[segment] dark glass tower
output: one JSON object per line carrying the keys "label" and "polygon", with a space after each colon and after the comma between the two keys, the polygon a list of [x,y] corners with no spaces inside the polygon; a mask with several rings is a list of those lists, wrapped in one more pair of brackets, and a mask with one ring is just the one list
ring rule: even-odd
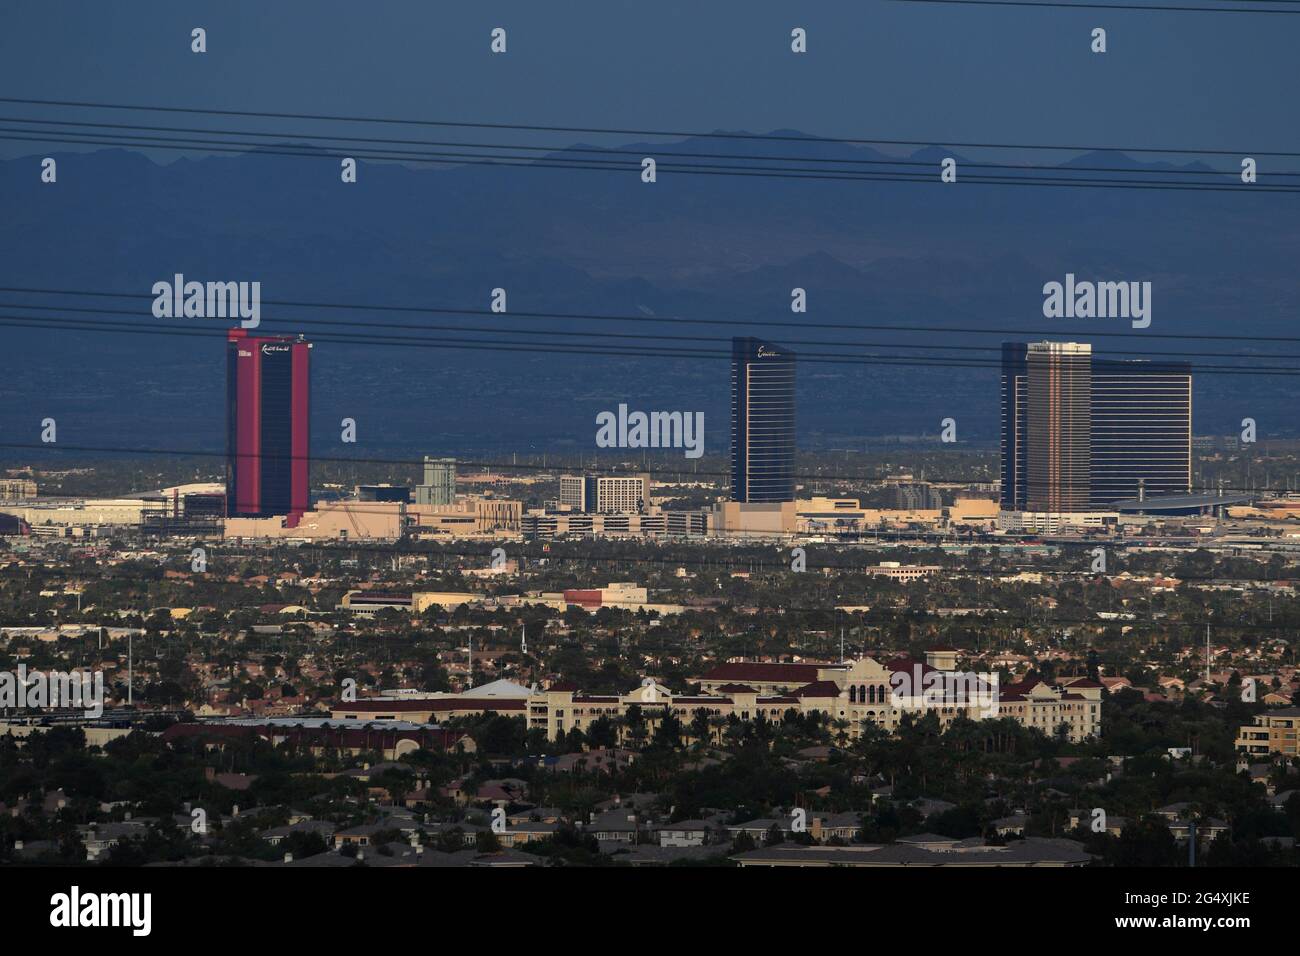
{"label": "dark glass tower", "polygon": [[793,352],[755,338],[733,338],[731,382],[731,496],[733,501],[748,503],[775,503],[794,501],[795,407],[795,356]]}
{"label": "dark glass tower", "polygon": [[1005,510],[1077,511],[1092,508],[1104,510],[1118,501],[1191,492],[1192,373],[1189,363],[1091,359],[1085,347],[1062,343],[1003,343],[1002,350],[1001,413],[1001,507]]}
{"label": "dark glass tower", "polygon": [[309,452],[310,344],[300,337],[252,336],[240,328],[228,333],[227,358],[227,515],[249,517],[287,516],[291,527],[309,509]]}
{"label": "dark glass tower", "polygon": [[1002,343],[1001,400],[1001,509],[1007,511],[1025,510],[1026,501],[1027,447],[1024,410],[1027,399],[1027,344]]}
{"label": "dark glass tower", "polygon": [[1192,377],[1190,363],[1137,361],[1094,361],[1092,375],[1092,457],[1091,474],[1093,503],[1102,507],[1121,500],[1187,494],[1191,492],[1191,429]]}

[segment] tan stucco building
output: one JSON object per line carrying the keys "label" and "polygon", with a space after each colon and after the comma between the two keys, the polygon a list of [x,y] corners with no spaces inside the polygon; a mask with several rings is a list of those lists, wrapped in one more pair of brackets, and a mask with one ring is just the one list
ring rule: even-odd
{"label": "tan stucco building", "polygon": [[1293,707],[1273,710],[1255,716],[1253,724],[1240,727],[1236,743],[1237,750],[1248,755],[1267,756],[1271,754],[1280,754],[1291,757],[1300,756],[1297,734],[1300,730],[1300,708]]}

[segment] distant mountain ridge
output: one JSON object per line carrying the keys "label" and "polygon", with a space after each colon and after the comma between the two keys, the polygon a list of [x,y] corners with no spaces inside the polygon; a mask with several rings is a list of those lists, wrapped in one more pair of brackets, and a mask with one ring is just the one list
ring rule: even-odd
{"label": "distant mountain ridge", "polygon": [[[959,160],[957,184],[821,181],[660,172],[656,184],[641,183],[634,159],[620,172],[494,166],[410,167],[361,161],[358,183],[342,185],[336,159],[250,153],[181,158],[163,165],[127,149],[46,153],[0,162],[0,205],[11,238],[0,266],[0,285],[141,292],[178,271],[197,279],[261,280],[265,299],[486,309],[493,288],[507,288],[509,311],[681,317],[708,320],[1022,329],[1025,336],[1086,325],[1043,319],[1041,286],[1064,275],[1154,282],[1154,332],[1288,334],[1300,297],[1294,273],[1300,237],[1291,195],[974,185],[961,180],[976,169],[958,152],[925,146],[905,158],[926,164],[950,154]],[[580,335],[514,338],[516,342],[648,349],[640,359],[322,343],[315,350],[315,444],[332,448],[341,416],[357,417],[362,437],[432,449],[582,447],[593,440],[595,414],[626,400],[632,407],[704,410],[709,451],[726,449],[727,359],[683,360],[655,350],[701,348],[724,353],[731,334],[763,335],[805,353],[898,354],[904,344],[995,347],[1006,335],[654,323],[294,309],[267,305],[265,315],[349,321],[342,331],[401,336],[366,322],[546,329]],[[7,434],[30,434],[44,406],[61,416],[61,441],[92,434],[126,444],[221,447],[223,371],[217,340],[145,335],[109,335],[4,327],[14,358],[0,421]],[[799,434],[804,444],[834,447],[874,435],[937,434],[940,417],[958,416],[960,437],[991,439],[997,422],[996,351],[936,353],[990,365],[959,369],[806,362],[800,365]],[[1226,430],[1248,415],[1294,434],[1295,377],[1204,376],[1197,381],[1197,431]],[[667,157],[670,152],[896,160],[874,149],[837,143],[695,138],[668,144],[630,143],[617,150]],[[1093,341],[1095,348],[1211,352],[1202,364],[1252,343],[1163,340],[1136,333]],[[1109,152],[1063,160],[1058,167],[1173,168]],[[49,154],[60,163],[57,185],[39,183],[39,158]],[[790,313],[790,290],[797,285],[809,293],[806,316]],[[7,314],[24,306],[51,300],[4,293]],[[1096,321],[1097,332],[1125,332],[1127,324]],[[124,300],[83,301],[84,305],[119,308]],[[654,335],[652,340],[615,338],[612,333]]]}

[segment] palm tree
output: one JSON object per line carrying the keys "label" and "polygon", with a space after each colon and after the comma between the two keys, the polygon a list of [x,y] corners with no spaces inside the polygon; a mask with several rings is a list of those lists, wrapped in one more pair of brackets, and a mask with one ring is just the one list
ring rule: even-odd
{"label": "palm tree", "polygon": [[719,715],[713,715],[708,718],[708,722],[710,730],[709,737],[709,744],[717,743],[720,739],[720,729],[727,724],[726,718]]}
{"label": "palm tree", "polygon": [[832,723],[832,728],[836,731],[835,738],[842,748],[845,745],[849,736],[847,732],[851,725],[849,720],[842,718],[836,718]]}
{"label": "palm tree", "polygon": [[888,739],[889,735],[887,731],[872,719],[864,718],[859,723],[859,734],[854,744],[854,749],[859,753],[865,755],[873,749],[875,744],[883,740]]}

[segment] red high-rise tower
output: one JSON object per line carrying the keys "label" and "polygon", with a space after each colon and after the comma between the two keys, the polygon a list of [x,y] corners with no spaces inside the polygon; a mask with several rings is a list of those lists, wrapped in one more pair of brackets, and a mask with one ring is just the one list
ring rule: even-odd
{"label": "red high-rise tower", "polygon": [[293,528],[309,506],[309,448],[310,344],[300,336],[252,336],[242,329],[231,329],[228,335],[227,376],[227,515],[251,517],[286,516],[288,526]]}

